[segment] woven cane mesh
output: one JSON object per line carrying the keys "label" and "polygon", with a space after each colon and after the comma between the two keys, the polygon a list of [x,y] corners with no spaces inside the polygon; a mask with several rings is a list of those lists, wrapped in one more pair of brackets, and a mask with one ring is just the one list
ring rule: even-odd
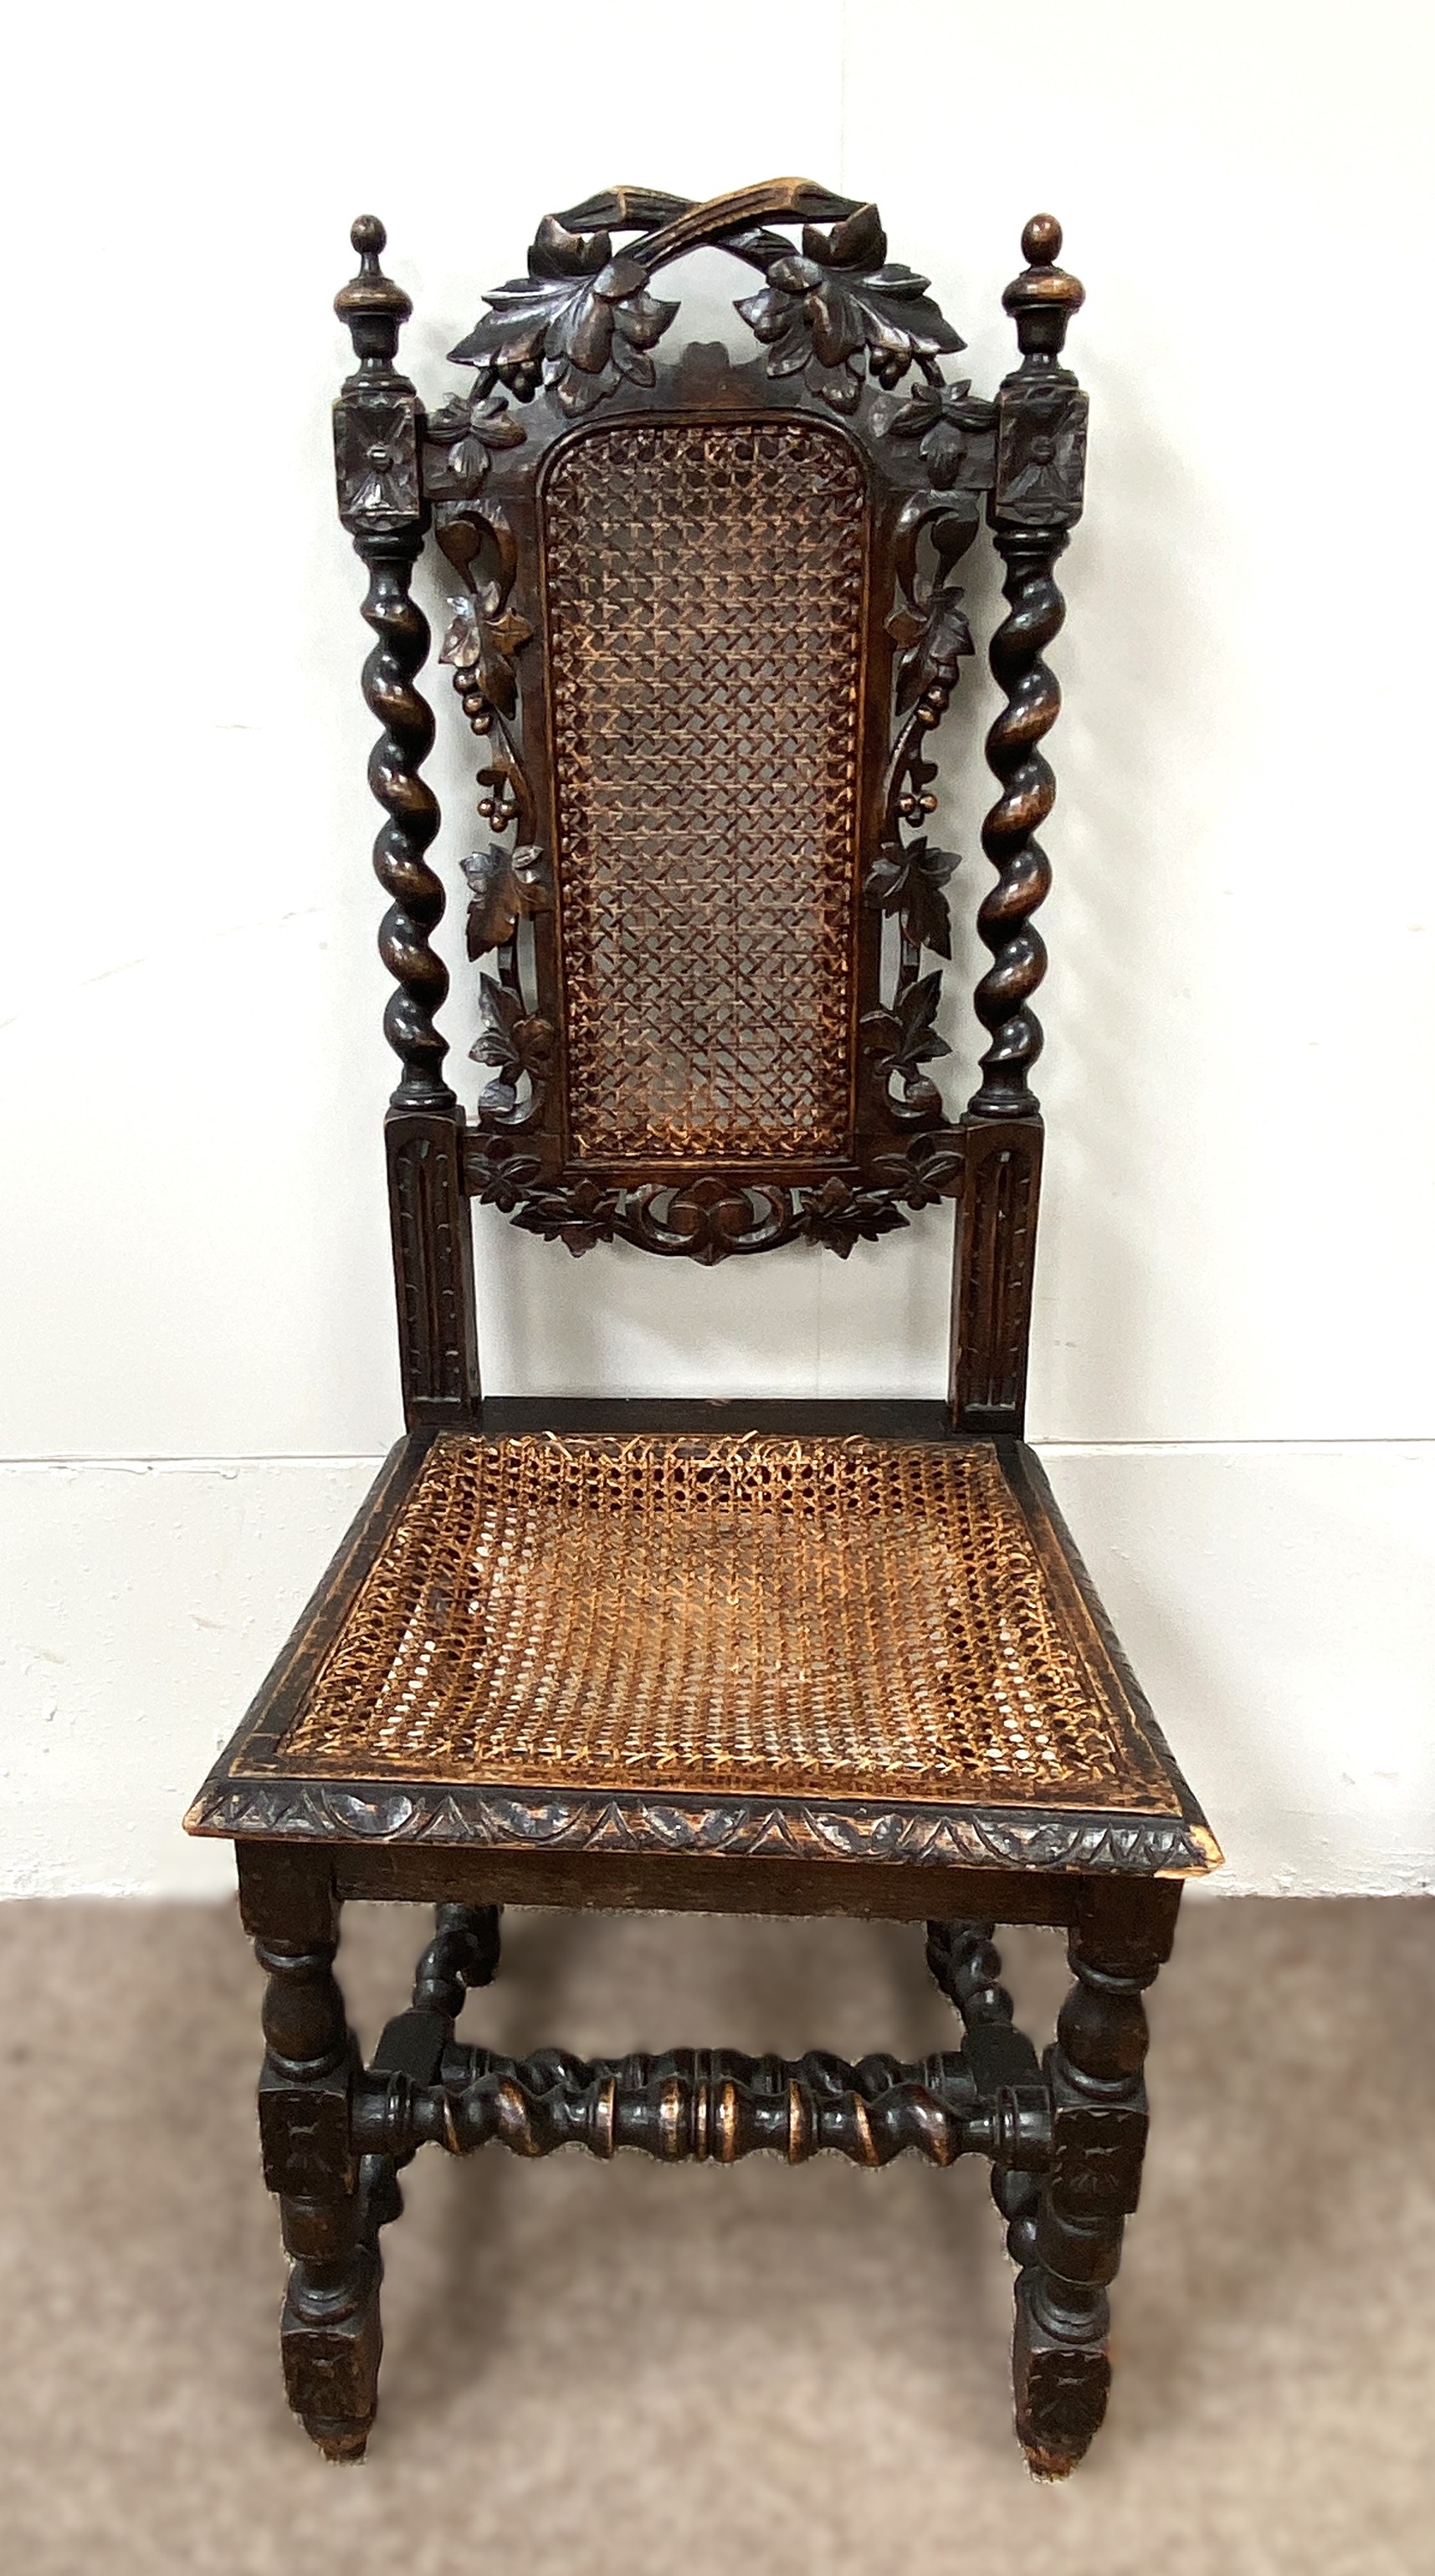
{"label": "woven cane mesh", "polygon": [[572,1151],[585,1161],[809,1158],[841,1151],[850,1127],[850,960],[867,505],[863,468],[843,435],[818,423],[630,425],[589,434],[560,457],[545,487],[544,546]]}
{"label": "woven cane mesh", "polygon": [[453,1436],[438,1440],[303,1709],[274,1757],[281,1771],[615,1790],[721,1791],[1174,1809],[1164,1771],[1072,1634],[990,1447],[753,1437],[510,1438],[490,1442]]}

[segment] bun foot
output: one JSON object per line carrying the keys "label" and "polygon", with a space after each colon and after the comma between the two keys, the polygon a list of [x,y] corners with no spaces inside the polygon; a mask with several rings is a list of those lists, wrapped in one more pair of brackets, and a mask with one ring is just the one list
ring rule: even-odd
{"label": "bun foot", "polygon": [[364,2459],[372,2422],[355,2423],[307,2414],[302,2419],[306,2432],[328,2461],[338,2464],[358,2463]]}

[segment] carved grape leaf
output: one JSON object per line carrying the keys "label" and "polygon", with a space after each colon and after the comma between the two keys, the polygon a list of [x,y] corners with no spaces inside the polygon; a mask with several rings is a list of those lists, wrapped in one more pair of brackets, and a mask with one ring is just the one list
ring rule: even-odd
{"label": "carved grape leaf", "polygon": [[864,1168],[871,1187],[888,1193],[910,1208],[919,1209],[960,1194],[965,1160],[963,1139],[958,1129],[939,1127],[914,1136],[899,1150],[872,1155]]}
{"label": "carved grape leaf", "polygon": [[552,909],[552,891],[545,852],[537,845],[520,845],[511,851],[492,843],[485,851],[472,854],[462,860],[463,872],[473,892],[466,924],[467,954],[473,960],[511,939],[520,919]]}
{"label": "carved grape leaf", "polygon": [[512,608],[489,614],[486,591],[460,598],[452,603],[452,616],[438,658],[458,671],[473,674],[473,684],[486,703],[506,715],[512,715],[517,705],[517,674],[514,656],[535,632],[531,624]]}
{"label": "carved grape leaf", "polygon": [[887,264],[887,242],[875,204],[867,204],[829,230],[805,226],[800,256],[785,250],[767,264],[765,287],[735,307],[768,349],[767,372],[775,377],[801,372],[809,389],[839,413],[852,412],[859,399],[864,368],[884,387],[894,388],[914,364],[929,366],[939,352],[957,351],[965,344],[927,294],[929,281],[901,264]]}
{"label": "carved grape leaf", "polygon": [[806,1234],[845,1260],[858,1240],[872,1241],[908,1223],[899,1206],[885,1192],[856,1190],[834,1175],[817,1190],[801,1193],[801,1208]]}
{"label": "carved grape leaf", "polygon": [[900,913],[903,931],[916,945],[949,960],[951,955],[950,911],[943,888],[961,862],[958,855],[929,847],[924,836],[907,843],[885,843],[868,876],[868,893],[886,914]]}
{"label": "carved grape leaf", "polygon": [[966,468],[968,480],[985,489],[994,474],[995,403],[981,398],[970,398],[970,379],[943,385],[926,384],[918,387],[888,422],[886,434],[897,439],[919,439],[919,451],[933,486],[942,492],[953,488]]}
{"label": "carved grape leaf", "polygon": [[495,1139],[487,1151],[472,1156],[470,1169],[477,1186],[474,1193],[482,1203],[495,1205],[505,1213],[513,1213],[532,1192],[541,1172],[541,1162],[533,1155],[515,1153],[500,1139]]}
{"label": "carved grape leaf", "polygon": [[425,458],[424,491],[429,500],[458,500],[473,496],[487,477],[493,451],[523,444],[528,434],[523,424],[512,416],[503,397],[457,394],[427,420],[427,440],[436,453]]}
{"label": "carved grape leaf", "polygon": [[903,1078],[909,1107],[924,1109],[941,1105],[936,1086],[920,1073],[921,1066],[950,1052],[947,1042],[935,1031],[934,1022],[941,996],[941,972],[935,971],[913,982],[898,999],[894,1008],[880,1008],[864,1014],[860,1025],[881,1073]]}
{"label": "carved grape leaf", "polygon": [[484,386],[501,379],[521,401],[532,398],[541,378],[567,416],[580,416],[617,388],[623,378],[648,387],[656,381],[649,350],[668,327],[679,308],[648,294],[648,272],[631,253],[614,256],[610,234],[600,231],[587,236],[569,231],[551,214],[544,217],[529,253],[529,274],[486,295],[491,311],[450,354],[453,361],[482,369]]}
{"label": "carved grape leaf", "polygon": [[534,1192],[525,1199],[514,1220],[522,1229],[534,1232],[549,1241],[560,1240],[575,1258],[601,1243],[612,1241],[619,1209],[619,1192],[586,1179],[569,1188]]}
{"label": "carved grape leaf", "polygon": [[477,1104],[482,1114],[510,1117],[517,1105],[517,1084],[524,1075],[540,1081],[549,1069],[554,1033],[547,1019],[528,1012],[522,997],[485,975],[480,978],[481,1033],[470,1050],[472,1060],[496,1067],[496,1078],[485,1087]]}
{"label": "carved grape leaf", "polygon": [[959,659],[973,655],[975,649],[969,621],[961,606],[962,590],[955,586],[935,591],[923,614],[902,607],[891,612],[886,627],[901,650],[901,671],[898,688],[898,711],[903,712],[934,686],[948,693],[957,683]]}

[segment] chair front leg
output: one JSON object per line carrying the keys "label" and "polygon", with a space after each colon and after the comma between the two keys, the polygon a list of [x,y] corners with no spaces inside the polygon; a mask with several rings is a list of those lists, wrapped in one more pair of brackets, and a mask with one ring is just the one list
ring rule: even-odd
{"label": "chair front leg", "polygon": [[298,1872],[268,1890],[270,1901],[244,1905],[267,1981],[262,2020],[267,2044],[258,2096],[265,2181],[280,2199],[283,2240],[293,2264],[282,2317],[281,2348],[288,2401],[324,2454],[335,2462],[361,2459],[376,2410],[381,2345],[377,2224],[353,2143],[351,2095],[359,2060],[332,1967],[337,1948],[337,1908],[324,1881]]}
{"label": "chair front leg", "polygon": [[1149,2118],[1142,2069],[1149,2041],[1142,1995],[1170,1953],[1181,1891],[1179,1881],[1086,1881],[1068,1952],[1075,1980],[1058,2020],[1056,2043],[1045,2058],[1053,2109],[1053,2163],[1039,2201],[1030,2260],[1017,2278],[1014,2371],[1017,2431],[1033,2473],[1047,2479],[1067,2476],[1082,2458],[1104,2417],[1110,2382],[1108,2285],[1118,2270],[1125,2218],[1137,2205]]}

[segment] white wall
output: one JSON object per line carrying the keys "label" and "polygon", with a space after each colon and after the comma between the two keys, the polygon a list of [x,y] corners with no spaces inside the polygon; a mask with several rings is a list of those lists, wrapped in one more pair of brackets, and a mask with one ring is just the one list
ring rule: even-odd
{"label": "white wall", "polygon": [[[325,412],[345,351],[329,312],[354,211],[375,207],[417,309],[404,357],[429,390],[482,288],[513,272],[538,212],[622,176],[698,193],[793,168],[881,201],[896,255],[929,270],[984,390],[1012,360],[1000,299],[1026,214],[1053,205],[1090,294],[1070,347],[1094,400],[1090,508],[1068,558],[1059,772],[1042,1090],[1051,1125],[1031,1428],[1243,1886],[1418,1885],[1435,1849],[1424,1616],[1432,1524],[1430,840],[1418,760],[1431,660],[1427,264],[1432,21],[1411,5],[969,6],[551,7],[544,13],[257,3],[227,16],[157,0],[118,13],[85,1],[26,23],[6,237],[13,272],[8,816],[4,1356],[0,1544],[17,1582],[4,1752],[14,1802],[0,1885],[217,1884],[174,1822],[398,1423],[377,1120],[392,1074],[381,1042],[356,563],[333,523]],[[493,1390],[938,1391],[942,1376],[948,1228],[940,1216],[846,1264],[800,1252],[687,1277],[618,1248],[576,1264],[481,1216],[486,1379]],[[949,812],[975,904],[989,683],[971,671],[947,739],[965,763]],[[461,743],[437,757],[449,865],[468,842]],[[710,331],[727,281],[711,259],[696,280],[694,320]],[[461,1079],[473,1015],[465,992],[448,1014]],[[975,1050],[954,1010],[956,1100]]]}

